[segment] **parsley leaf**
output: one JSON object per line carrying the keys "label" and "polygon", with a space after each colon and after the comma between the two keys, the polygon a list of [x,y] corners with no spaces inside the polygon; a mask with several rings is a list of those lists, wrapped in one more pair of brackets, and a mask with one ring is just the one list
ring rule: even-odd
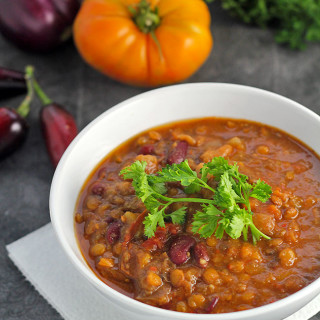
{"label": "parsley leaf", "polygon": [[148,197],[153,193],[148,181],[148,176],[145,171],[145,170],[147,163],[145,162],[136,161],[129,167],[124,168],[119,174],[123,175],[124,179],[132,179],[132,184],[137,195],[144,203]]}
{"label": "parsley leaf", "polygon": [[154,236],[157,225],[158,225],[161,227],[165,227],[163,212],[162,211],[164,210],[158,210],[160,211],[155,210],[155,211],[149,213],[143,222],[143,223],[145,227],[145,232],[144,230],[145,235],[149,238]]}
{"label": "parsley leaf", "polygon": [[250,197],[251,197],[255,198],[264,203],[268,200],[270,196],[272,191],[270,186],[260,179],[254,184],[253,189],[250,193]]}
{"label": "parsley leaf", "polygon": [[[305,49],[307,42],[320,42],[320,4],[319,0],[222,0],[222,7],[232,15],[237,17],[246,23],[258,25],[263,28],[269,27],[275,30],[275,40],[279,43],[283,43],[287,44],[294,49]],[[207,0],[207,2],[212,2],[212,0]]]}
{"label": "parsley leaf", "polygon": [[187,209],[188,208],[184,206],[184,207],[179,208],[178,210],[174,211],[167,215],[165,216],[167,217],[169,216],[174,224],[183,224],[185,220],[185,216]]}
{"label": "parsley leaf", "polygon": [[204,205],[202,206],[203,210],[201,211],[197,211],[197,212],[194,216],[194,220],[192,224],[192,231],[193,233],[197,233],[202,237],[207,238],[211,236],[215,231],[217,227],[218,223],[218,222],[223,215],[223,213],[214,206],[215,205]]}
{"label": "parsley leaf", "polygon": [[156,193],[163,194],[165,194],[167,191],[167,189],[164,182],[160,181],[159,180],[157,176],[153,175],[148,175],[148,181],[150,185]]}
{"label": "parsley leaf", "polygon": [[[250,184],[246,175],[241,174],[236,164],[230,165],[227,160],[221,157],[215,157],[209,162],[204,164],[200,171],[200,176],[190,168],[187,159],[179,164],[168,165],[154,175],[145,173],[146,162],[136,161],[130,166],[123,169],[120,173],[124,179],[130,179],[137,195],[145,205],[150,212],[143,222],[145,235],[149,237],[154,236],[157,226],[165,227],[165,220],[170,219],[174,223],[180,224],[184,223],[187,210],[186,205],[170,213],[170,205],[177,202],[193,202],[202,204],[202,210],[193,215],[192,232],[206,238],[214,234],[218,238],[222,238],[225,232],[232,238],[236,239],[243,235],[245,242],[248,237],[248,230],[250,229],[254,244],[262,237],[270,239],[256,228],[253,222],[249,199],[253,197],[263,202],[268,200],[272,191],[270,186],[260,179],[255,184]],[[186,194],[195,194],[203,188],[212,191],[212,199],[195,198],[191,197],[181,198],[172,198],[166,196],[168,182],[180,182]],[[213,176],[218,183],[217,189],[213,189],[208,183],[208,179]]]}
{"label": "parsley leaf", "polygon": [[231,212],[235,210],[235,207],[240,199],[240,198],[234,190],[233,188],[233,184],[228,171],[225,171],[220,177],[220,181],[216,192],[214,196],[214,204],[222,209],[227,209]]}
{"label": "parsley leaf", "polygon": [[161,170],[163,171],[158,172],[158,176],[161,182],[161,180],[166,182],[168,181],[172,182],[176,181],[181,183],[182,186],[189,186],[197,179],[197,175],[196,172],[191,169],[189,165],[187,160],[185,160],[179,164],[173,163],[175,164],[169,165],[168,165]]}
{"label": "parsley leaf", "polygon": [[205,172],[205,174],[211,173],[215,178],[217,180],[219,180],[222,174],[223,175],[226,171],[230,171],[232,168],[232,167],[225,158],[221,157],[215,157],[209,162],[204,164],[201,170],[201,174],[203,172]]}
{"label": "parsley leaf", "polygon": [[236,239],[240,237],[243,230],[246,224],[246,214],[247,214],[244,209],[240,210],[236,213],[238,214],[234,214],[230,223],[230,225],[226,230],[230,237]]}

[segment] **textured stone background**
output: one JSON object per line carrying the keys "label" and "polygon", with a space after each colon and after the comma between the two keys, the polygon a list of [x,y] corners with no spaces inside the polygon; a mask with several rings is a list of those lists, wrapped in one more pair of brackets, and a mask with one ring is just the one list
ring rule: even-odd
{"label": "textured stone background", "polygon": [[[11,157],[0,163],[0,223],[1,227],[0,238],[0,319],[62,319],[57,313],[33,288],[23,277],[7,256],[5,245],[10,243],[49,222],[48,199],[51,180],[54,172],[46,152],[40,129],[38,117],[40,104],[36,102],[32,106],[32,110],[28,120],[30,124],[29,136],[23,147]],[[214,50],[206,63],[188,82],[226,82],[253,86],[279,93],[300,103],[320,114],[320,45],[314,45],[302,52],[292,51],[274,43],[272,34],[268,31],[247,26],[237,22],[220,9],[219,2],[211,5],[213,21],[212,28],[215,40]],[[50,97],[66,107],[76,118],[80,130],[109,107],[146,90],[129,87],[115,82],[97,73],[82,62],[71,42],[51,54],[41,55],[26,53],[15,48],[0,37],[0,65],[22,70],[26,64],[31,64],[36,67],[38,78]],[[4,101],[4,105],[17,106],[23,97],[19,97],[8,101]],[[312,319],[320,319],[320,314]]]}

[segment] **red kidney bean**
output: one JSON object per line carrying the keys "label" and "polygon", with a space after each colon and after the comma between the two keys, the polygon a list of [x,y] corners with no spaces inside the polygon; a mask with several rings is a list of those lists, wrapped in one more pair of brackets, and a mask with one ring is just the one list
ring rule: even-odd
{"label": "red kidney bean", "polygon": [[194,248],[194,257],[197,265],[202,268],[206,268],[208,264],[209,258],[208,252],[206,246],[202,243],[197,243]]}
{"label": "red kidney bean", "polygon": [[120,237],[120,233],[122,225],[121,221],[114,221],[109,225],[106,233],[106,237],[107,241],[111,244],[114,244]]}
{"label": "red kidney bean", "polygon": [[182,264],[189,260],[190,256],[190,248],[194,246],[196,242],[194,238],[190,236],[186,235],[181,235],[177,237],[176,237],[171,244],[168,253],[168,255],[172,262],[178,265]]}
{"label": "red kidney bean", "polygon": [[208,307],[207,310],[208,313],[211,313],[217,304],[219,300],[219,297],[214,297]]}
{"label": "red kidney bean", "polygon": [[97,174],[99,178],[105,178],[106,174],[106,169],[107,168],[103,167],[99,169]]}
{"label": "red kidney bean", "polygon": [[174,163],[178,164],[185,160],[187,154],[188,148],[188,143],[185,141],[179,141],[177,145],[171,152],[168,157],[167,163],[170,165],[171,165]]}
{"label": "red kidney bean", "polygon": [[139,154],[147,155],[149,154],[153,154],[155,150],[154,147],[154,145],[150,144],[149,144],[142,146],[140,149]]}
{"label": "red kidney bean", "polygon": [[91,190],[93,194],[101,196],[103,195],[105,189],[104,185],[100,184],[101,183],[97,183],[93,185]]}

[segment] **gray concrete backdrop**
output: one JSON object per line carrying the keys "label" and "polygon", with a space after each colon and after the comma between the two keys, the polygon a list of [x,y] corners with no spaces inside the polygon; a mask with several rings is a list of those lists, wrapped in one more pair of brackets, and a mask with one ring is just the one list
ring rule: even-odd
{"label": "gray concrete backdrop", "polygon": [[[50,184],[54,171],[47,155],[41,133],[38,116],[41,105],[35,101],[28,119],[30,130],[28,139],[22,148],[13,155],[0,163],[0,319],[12,320],[17,319],[61,319],[57,312],[45,301],[23,277],[7,256],[5,245],[14,241],[49,222],[48,201]],[[212,17],[212,29],[215,41],[215,46],[209,59],[204,65],[188,82],[226,82],[253,86],[278,93],[301,103],[320,115],[320,45],[312,45],[306,51],[298,52],[276,44],[273,40],[273,35],[268,31],[244,25],[229,17],[220,7],[219,1],[211,5]],[[67,108],[75,117],[80,130],[109,107],[146,90],[126,86],[111,80],[93,70],[82,61],[71,42],[52,53],[45,55],[32,54],[20,51],[0,37],[0,65],[22,70],[26,64],[35,65],[39,80],[49,96]],[[3,102],[2,105],[16,107],[23,97],[19,97]],[[320,313],[312,319],[320,319]]]}

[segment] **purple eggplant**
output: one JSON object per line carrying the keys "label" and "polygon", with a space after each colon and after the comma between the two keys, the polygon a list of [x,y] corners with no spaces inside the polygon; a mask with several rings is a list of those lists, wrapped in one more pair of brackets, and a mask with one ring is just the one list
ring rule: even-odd
{"label": "purple eggplant", "polygon": [[33,88],[32,84],[33,68],[28,66],[25,71],[28,72],[29,76],[26,76],[27,90],[27,94],[25,98],[17,109],[13,109],[4,107],[0,108],[0,161],[12,153],[22,145],[26,138],[28,131],[28,126],[25,118],[28,114],[30,109],[30,104],[32,100],[33,96]]}
{"label": "purple eggplant", "polygon": [[71,27],[74,19],[79,9],[80,5],[78,0],[0,0],[0,31],[4,36],[22,49],[38,52],[46,52],[50,51],[66,40],[71,36],[72,31]]}
{"label": "purple eggplant", "polygon": [[2,107],[0,110],[0,159],[3,159],[12,153],[22,145],[26,138],[28,130],[28,126],[26,121],[16,110],[8,108]]}
{"label": "purple eggplant", "polygon": [[24,93],[26,92],[26,83],[24,73],[17,71],[1,67],[0,68],[0,100]]}
{"label": "purple eggplant", "polygon": [[61,106],[55,103],[51,103],[44,106],[41,111],[40,116],[42,128],[43,133],[49,155],[55,168],[57,166],[63,154],[69,145],[78,133],[77,125],[72,115],[68,112]]}
{"label": "purple eggplant", "polygon": [[43,134],[48,152],[52,162],[55,168],[57,166],[64,152],[75,137],[78,133],[76,122],[72,115],[61,106],[50,99],[41,88],[36,80],[33,80],[33,87],[38,97],[43,105],[40,114],[40,118]]}

